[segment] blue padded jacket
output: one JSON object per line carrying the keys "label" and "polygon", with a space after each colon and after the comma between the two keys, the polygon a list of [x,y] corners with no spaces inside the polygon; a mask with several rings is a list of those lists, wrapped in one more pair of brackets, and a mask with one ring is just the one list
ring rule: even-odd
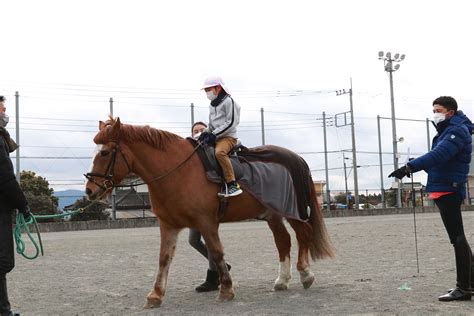
{"label": "blue padded jacket", "polygon": [[411,161],[407,164],[413,172],[424,170],[428,173],[428,178],[426,188],[426,192],[459,192],[464,200],[466,193],[466,187],[467,177],[469,170],[469,165],[471,161],[473,124],[465,114],[458,110],[457,113],[449,119],[439,123],[436,127],[438,133],[433,138],[431,151]]}

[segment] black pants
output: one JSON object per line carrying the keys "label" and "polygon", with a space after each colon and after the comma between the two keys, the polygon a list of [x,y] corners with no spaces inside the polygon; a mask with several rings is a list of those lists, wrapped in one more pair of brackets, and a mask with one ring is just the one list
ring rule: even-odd
{"label": "black pants", "polygon": [[461,208],[462,200],[460,195],[456,193],[452,194],[446,195],[435,200],[435,203],[439,209],[444,225],[449,236],[450,241],[454,248],[456,262],[457,282],[457,286],[463,289],[468,289],[471,287],[472,261],[472,254],[471,249],[467,241],[465,236],[461,212]]}
{"label": "black pants", "polygon": [[201,234],[198,230],[194,229],[191,228],[189,232],[189,244],[205,257],[208,259],[209,263],[209,270],[216,271],[217,271],[217,268],[210,255],[206,246],[202,241],[201,239],[202,235]]}
{"label": "black pants", "polygon": [[12,217],[13,211],[9,210],[0,209],[0,275],[4,275],[10,272],[14,267],[14,247],[12,225]]}
{"label": "black pants", "polygon": [[12,211],[8,210],[0,209],[0,315],[10,315],[10,304],[8,298],[6,279],[6,274],[11,271],[14,267],[14,249],[13,245],[12,224]]}

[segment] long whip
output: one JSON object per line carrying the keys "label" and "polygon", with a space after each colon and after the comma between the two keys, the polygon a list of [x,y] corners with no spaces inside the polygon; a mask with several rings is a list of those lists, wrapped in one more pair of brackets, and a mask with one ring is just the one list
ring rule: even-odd
{"label": "long whip", "polygon": [[411,183],[412,193],[411,191],[412,199],[413,216],[414,222],[414,227],[415,245],[416,255],[417,267],[417,271],[418,275],[420,273],[419,266],[418,244],[417,239],[417,234],[416,215],[416,206],[415,208],[416,198],[414,188],[413,172],[412,174],[411,172]]}
{"label": "long whip", "polygon": [[[415,247],[416,257],[417,267],[417,271],[418,275],[420,273],[419,266],[418,244],[417,239],[417,235],[416,214],[416,196],[414,188],[414,183],[413,174],[411,171],[410,175],[411,181],[411,195],[412,203],[413,215],[414,227]],[[410,155],[409,148],[408,151],[407,162],[408,162],[414,159],[409,157]]]}

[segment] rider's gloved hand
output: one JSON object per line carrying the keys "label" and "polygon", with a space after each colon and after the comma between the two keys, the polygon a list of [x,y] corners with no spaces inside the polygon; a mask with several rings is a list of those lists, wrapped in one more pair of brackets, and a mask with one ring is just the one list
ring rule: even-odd
{"label": "rider's gloved hand", "polygon": [[211,145],[215,143],[216,139],[216,137],[213,133],[209,132],[203,132],[199,137],[198,139],[201,143],[206,144],[211,144]]}

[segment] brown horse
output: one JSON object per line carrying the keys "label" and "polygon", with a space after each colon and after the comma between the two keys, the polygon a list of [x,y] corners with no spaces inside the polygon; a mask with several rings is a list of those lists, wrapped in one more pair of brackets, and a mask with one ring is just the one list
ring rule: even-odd
{"label": "brown horse", "polygon": [[[169,268],[175,252],[178,234],[185,227],[196,228],[201,232],[218,270],[221,285],[218,300],[223,301],[233,300],[234,296],[231,277],[224,260],[223,247],[219,238],[218,230],[220,222],[231,222],[260,217],[265,219],[273,233],[279,256],[280,267],[279,275],[274,284],[274,290],[287,290],[291,274],[290,251],[291,239],[280,215],[266,211],[265,207],[247,192],[232,198],[224,216],[219,222],[217,193],[220,186],[207,180],[203,166],[189,141],[175,134],[145,126],[137,126],[121,124],[120,119],[111,119],[106,122],[99,122],[99,131],[93,140],[101,147],[94,158],[92,170],[87,175],[86,192],[90,200],[106,198],[114,186],[130,173],[134,173],[141,177],[148,186],[153,212],[159,218],[161,238],[159,269],[153,288],[147,297],[145,308],[160,307],[165,293]],[[304,288],[309,288],[316,279],[309,266],[309,253],[313,260],[333,256],[334,252],[326,230],[322,214],[317,202],[314,187],[311,185],[311,212],[308,222],[303,222],[292,219],[286,219],[295,231],[299,247],[297,267]]]}

